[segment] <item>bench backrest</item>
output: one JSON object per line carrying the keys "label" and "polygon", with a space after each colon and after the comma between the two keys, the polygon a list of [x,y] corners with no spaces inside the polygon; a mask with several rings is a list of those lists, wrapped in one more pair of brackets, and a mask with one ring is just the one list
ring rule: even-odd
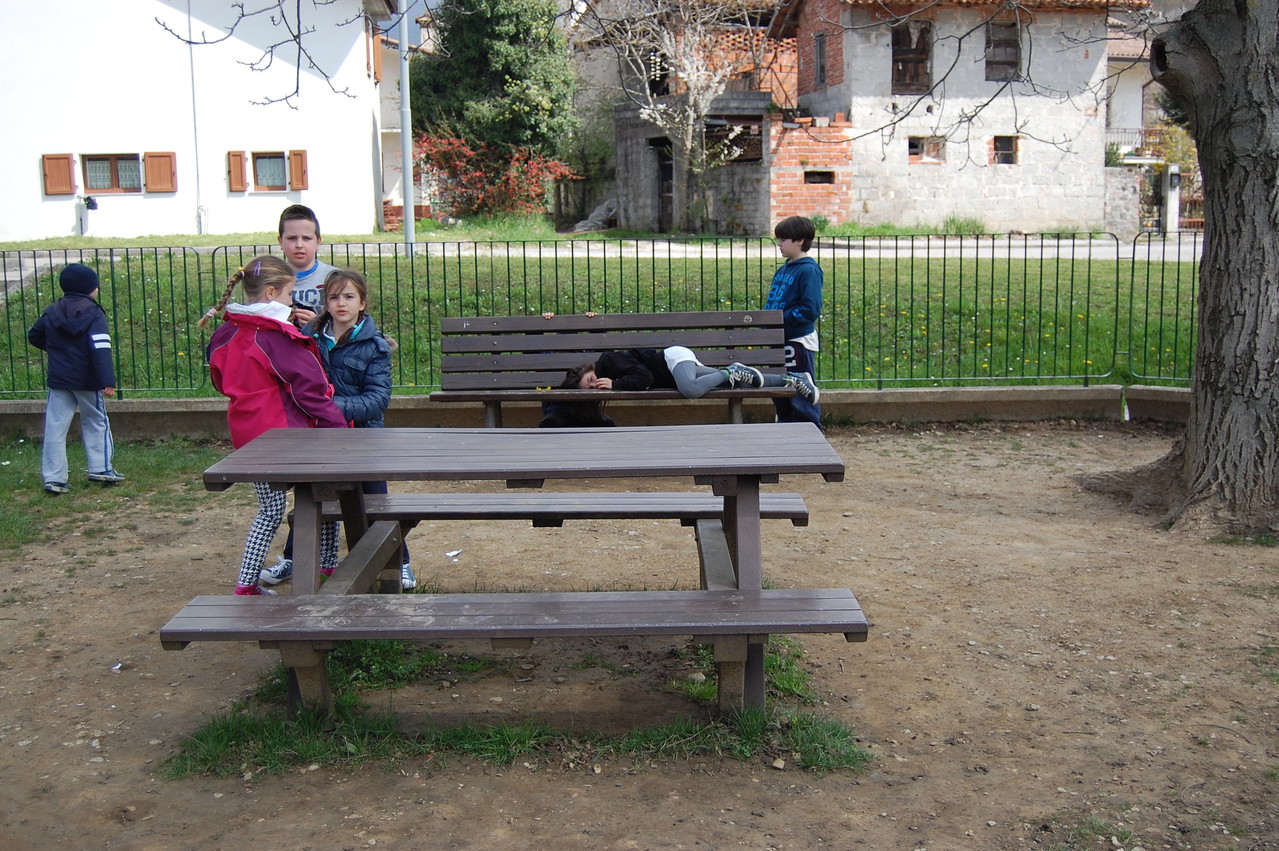
{"label": "bench backrest", "polygon": [[705,365],[720,367],[737,361],[769,371],[782,371],[785,363],[784,335],[781,310],[578,315],[551,316],[445,317],[441,324],[441,390],[526,389],[558,387],[568,369],[596,358],[601,352],[638,348],[664,348],[678,344],[692,349]]}

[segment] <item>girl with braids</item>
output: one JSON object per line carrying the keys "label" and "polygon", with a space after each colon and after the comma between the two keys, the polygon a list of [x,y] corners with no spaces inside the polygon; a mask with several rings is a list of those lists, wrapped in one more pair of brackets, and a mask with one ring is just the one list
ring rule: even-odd
{"label": "girl with braids", "polygon": [[[383,428],[384,414],[390,402],[393,382],[391,357],[397,345],[379,330],[368,312],[368,282],[356,269],[338,269],[328,274],[323,284],[318,315],[302,329],[316,339],[325,371],[334,386],[334,402],[355,428]],[[283,553],[274,564],[263,569],[259,582],[265,585],[274,585],[292,577],[293,538],[291,529]],[[401,587],[406,591],[417,587],[405,541],[402,545]],[[388,488],[386,481],[366,481],[361,484],[364,494],[387,494]]]}
{"label": "girl with braids", "polygon": [[[222,310],[224,323],[212,335],[207,352],[212,383],[218,391],[229,398],[228,419],[233,444],[237,449],[271,428],[347,428],[347,421],[332,400],[333,389],[326,377],[314,338],[301,332],[292,323],[291,299],[295,276],[289,265],[278,257],[259,256],[232,275],[218,305],[199,321],[201,327]],[[283,491],[273,491],[266,483],[253,483],[260,508],[248,533],[235,595],[273,594],[257,584],[267,551],[284,517],[288,495]],[[337,563],[338,531],[335,521],[323,525],[321,544],[322,573],[331,574]],[[237,283],[244,291],[244,303],[228,303]]]}

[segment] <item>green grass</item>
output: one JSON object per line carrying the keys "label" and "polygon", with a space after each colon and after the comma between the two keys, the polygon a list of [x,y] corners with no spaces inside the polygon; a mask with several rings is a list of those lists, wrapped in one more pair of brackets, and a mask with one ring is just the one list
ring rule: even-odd
{"label": "green grass", "polygon": [[[328,658],[328,669],[335,693],[336,711],[328,720],[305,714],[290,721],[283,712],[283,667],[268,671],[253,694],[214,717],[187,738],[164,763],[165,774],[174,778],[200,773],[230,776],[278,775],[292,768],[313,764],[352,767],[374,763],[391,766],[414,757],[464,756],[506,766],[518,760],[547,760],[588,765],[604,759],[626,758],[643,761],[701,756],[747,759],[759,756],[781,757],[810,771],[861,770],[872,760],[870,754],[858,746],[854,731],[835,720],[783,710],[749,711],[711,721],[688,718],[653,727],[637,728],[616,736],[556,730],[534,719],[494,724],[464,724],[407,731],[393,715],[368,711],[359,706],[360,691],[394,687],[420,678],[454,680],[474,674],[477,660],[484,673],[503,670],[507,663],[454,656],[398,642],[343,642]],[[803,657],[797,643],[788,640],[785,653],[793,664]]]}
{"label": "green grass", "polygon": [[[116,444],[115,467],[126,475],[126,481],[112,486],[85,481],[86,467],[82,445],[75,441],[69,445],[68,454],[72,493],[53,497],[42,490],[41,443],[11,436],[0,442],[0,486],[7,497],[0,505],[0,549],[47,541],[55,530],[64,530],[68,516],[74,516],[101,548],[110,548],[110,540],[118,530],[112,511],[119,501],[145,506],[154,516],[189,517],[210,498],[203,486],[202,471],[228,453],[230,445],[179,440],[160,442],[129,442]],[[237,497],[252,502],[252,494],[246,491]]]}
{"label": "green grass", "polygon": [[[951,241],[916,237],[860,238],[820,247],[815,253],[826,276],[817,374],[824,387],[945,386],[996,384],[1186,382],[1194,349],[1196,264],[1089,260],[1086,241],[1047,251],[1042,237],[974,239],[962,258],[946,248]],[[551,240],[544,224],[519,220],[422,235],[436,245],[409,258],[400,245],[387,252],[364,236],[336,236],[320,250],[323,260],[362,269],[370,280],[370,308],[381,329],[400,344],[394,365],[396,393],[423,393],[438,385],[440,369],[439,319],[447,315],[744,310],[761,308],[778,258],[772,245],[759,240],[657,240],[640,253],[614,236]],[[274,234],[243,234],[210,250],[95,246],[55,257],[95,265],[104,281],[101,299],[111,321],[121,398],[213,396],[203,355],[209,334],[194,325],[201,313],[216,302],[230,273],[258,252],[275,250]],[[39,398],[45,376],[42,355],[26,343],[26,330],[59,293],[54,275],[47,270],[22,282],[0,308],[0,398]],[[1008,256],[1011,244],[1028,252],[1025,258]]]}

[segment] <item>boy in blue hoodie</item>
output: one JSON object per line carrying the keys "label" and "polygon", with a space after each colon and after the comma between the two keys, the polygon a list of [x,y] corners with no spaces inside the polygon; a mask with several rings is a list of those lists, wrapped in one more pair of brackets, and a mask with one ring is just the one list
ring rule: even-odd
{"label": "boy in blue hoodie", "polygon": [[125,477],[113,469],[113,440],[104,400],[115,395],[115,379],[110,336],[105,311],[96,300],[99,289],[99,278],[93,268],[73,262],[61,271],[59,280],[64,296],[46,309],[28,332],[28,343],[46,352],[48,361],[48,390],[42,456],[42,475],[45,492],[56,495],[70,492],[66,437],[77,407],[80,411],[82,435],[88,466],[88,480],[109,484],[121,482]]}
{"label": "boy in blue hoodie", "polygon": [[811,422],[821,427],[821,413],[816,385],[812,380],[815,370],[815,354],[819,348],[816,323],[821,314],[823,301],[823,272],[815,260],[808,256],[815,234],[815,226],[809,218],[794,216],[781,220],[775,228],[778,249],[786,261],[774,274],[764,309],[783,311],[783,322],[786,341],[786,368],[789,373],[802,375],[808,379],[804,384],[812,388],[813,393],[774,399],[778,422]]}

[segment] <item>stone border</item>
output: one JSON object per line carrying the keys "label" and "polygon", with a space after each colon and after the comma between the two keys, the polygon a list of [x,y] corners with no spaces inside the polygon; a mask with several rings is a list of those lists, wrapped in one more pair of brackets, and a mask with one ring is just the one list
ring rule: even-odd
{"label": "stone border", "polygon": [[[821,399],[823,411],[830,422],[843,424],[990,421],[1026,421],[1064,419],[1119,421],[1126,419],[1186,423],[1190,407],[1189,389],[1146,386],[1095,385],[1087,386],[928,388],[823,391]],[[197,398],[193,399],[127,399],[107,402],[115,437],[122,440],[184,438],[199,439],[227,439],[224,398]],[[687,400],[651,401],[615,401],[608,406],[609,413],[623,425],[684,424],[722,422],[722,404]],[[474,404],[429,402],[425,395],[395,396],[385,418],[389,427],[482,427],[482,411]],[[0,401],[0,427],[6,435],[35,439],[42,437],[44,400]],[[509,427],[534,427],[541,415],[535,404],[512,404],[504,419]],[[746,400],[745,418],[749,423],[772,420],[772,405],[766,400]],[[72,438],[78,437],[78,427],[72,427]]]}

